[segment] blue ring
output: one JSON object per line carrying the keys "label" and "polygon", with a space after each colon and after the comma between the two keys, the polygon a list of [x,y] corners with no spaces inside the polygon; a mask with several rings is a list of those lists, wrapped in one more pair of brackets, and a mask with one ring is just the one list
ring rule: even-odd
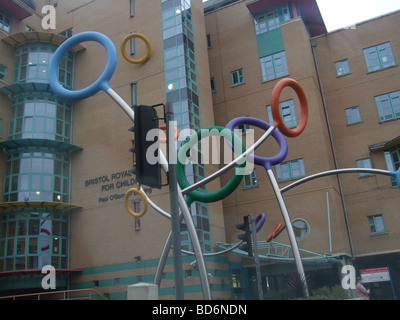
{"label": "blue ring", "polygon": [[[54,93],[63,98],[73,100],[84,99],[93,95],[101,90],[107,91],[110,88],[108,83],[112,76],[115,70],[117,62],[117,54],[116,49],[112,41],[103,34],[90,31],[77,34],[68,39],[60,45],[54,54],[49,66],[49,73],[48,75],[50,86]],[[70,90],[66,89],[60,85],[57,75],[58,71],[58,67],[64,55],[77,44],[87,41],[93,41],[98,42],[106,49],[107,55],[107,64],[101,76],[91,85],[81,90]]]}

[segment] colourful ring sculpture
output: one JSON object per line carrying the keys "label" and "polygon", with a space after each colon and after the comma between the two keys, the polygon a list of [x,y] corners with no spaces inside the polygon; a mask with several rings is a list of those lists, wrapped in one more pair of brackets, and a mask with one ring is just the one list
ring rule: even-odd
{"label": "colourful ring sculpture", "polygon": [[255,220],[256,228],[256,232],[259,232],[263,226],[265,222],[266,218],[266,214],[264,213],[262,213],[258,215]]}
{"label": "colourful ring sculpture", "polygon": [[[125,207],[129,214],[136,218],[140,218],[141,217],[147,212],[148,206],[148,201],[146,195],[141,191],[139,187],[137,188],[132,188],[128,190],[125,194],[124,199],[124,203]],[[138,213],[132,210],[129,205],[129,196],[133,193],[137,194],[142,198],[143,202],[143,210]]]}
{"label": "colourful ring sculpture", "polygon": [[[177,140],[179,136],[180,132],[180,130],[178,128],[174,127],[174,138]],[[163,125],[159,125],[159,129],[162,130],[166,130],[166,124],[161,124]],[[166,143],[167,142],[167,138],[159,138],[159,142],[164,143]]]}
{"label": "colourful ring sculpture", "polygon": [[[177,172],[177,176],[178,182],[181,188],[184,189],[190,186],[185,173],[185,164],[179,159],[186,159],[186,154],[190,147],[191,147],[203,138],[210,136],[215,135],[217,129],[218,136],[222,136],[227,139],[236,146],[240,146],[242,154],[245,150],[241,140],[234,132],[224,127],[212,126],[200,130],[193,134],[190,138],[180,149],[178,153]],[[225,186],[218,190],[213,192],[204,192],[193,190],[187,194],[189,203],[196,201],[207,203],[211,202],[215,202],[223,199],[233,192],[241,182],[243,177],[242,175],[238,175],[235,171],[232,177]],[[244,168],[247,162],[243,161],[243,163],[237,165],[236,168]]]}
{"label": "colourful ring sculpture", "polygon": [[[290,78],[284,78],[277,83],[272,93],[271,104],[272,115],[274,119],[273,127],[279,128],[280,132],[288,137],[295,137],[301,134],[304,130],[306,126],[308,118],[308,104],[306,96],[302,88],[299,83],[294,80]],[[290,129],[285,125],[280,113],[279,101],[282,90],[286,87],[291,87],[296,93],[299,99],[300,103],[301,112],[300,121],[296,129]]]}
{"label": "colourful ring sculpture", "polygon": [[[49,72],[48,76],[51,89],[58,95],[63,98],[73,100],[84,99],[93,95],[101,90],[107,91],[110,88],[108,83],[114,73],[117,63],[117,55],[115,47],[113,43],[109,38],[102,34],[97,32],[85,32],[74,35],[61,44],[52,57],[49,67]],[[98,42],[106,49],[107,55],[107,64],[101,76],[91,85],[81,90],[69,90],[62,87],[58,80],[58,67],[64,55],[77,44],[87,41],[93,41]]]}
{"label": "colourful ring sculpture", "polygon": [[[272,157],[262,157],[254,155],[249,155],[248,157],[250,160],[253,159],[255,164],[263,166],[267,170],[271,168],[271,166],[275,165],[282,162],[286,158],[288,151],[288,147],[287,143],[285,139],[279,131],[275,130],[272,133],[272,135],[279,145],[280,150],[278,154]],[[264,121],[256,118],[248,117],[239,117],[230,121],[225,127],[233,131],[236,126],[243,124],[247,124],[255,126],[265,130],[266,131],[272,126]]]}
{"label": "colourful ring sculpture", "polygon": [[266,242],[270,242],[278,232],[281,228],[283,224],[281,223],[283,222],[279,222],[271,232],[268,237],[267,236]]}
{"label": "colourful ring sculpture", "polygon": [[[124,59],[133,64],[140,64],[145,62],[149,59],[151,52],[151,46],[150,42],[148,38],[142,34],[138,33],[131,33],[124,37],[124,38],[121,43],[120,49]],[[146,46],[146,52],[144,56],[142,58],[138,59],[134,59],[129,56],[126,52],[125,48],[127,41],[135,37],[142,39],[145,42]]]}

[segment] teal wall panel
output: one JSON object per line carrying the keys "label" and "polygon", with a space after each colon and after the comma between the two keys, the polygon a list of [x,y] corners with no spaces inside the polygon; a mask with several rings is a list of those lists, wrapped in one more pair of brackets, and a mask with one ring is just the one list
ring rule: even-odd
{"label": "teal wall panel", "polygon": [[282,51],[284,51],[284,46],[281,29],[277,28],[268,32],[260,34],[256,36],[257,40],[258,49],[259,55],[260,58],[266,56]]}

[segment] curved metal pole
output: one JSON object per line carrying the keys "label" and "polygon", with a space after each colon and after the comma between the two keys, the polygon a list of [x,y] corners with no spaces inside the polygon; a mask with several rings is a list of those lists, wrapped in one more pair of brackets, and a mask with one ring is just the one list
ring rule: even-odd
{"label": "curved metal pole", "polygon": [[336,174],[349,173],[370,173],[386,175],[390,176],[393,174],[392,173],[386,170],[377,169],[365,168],[347,168],[345,169],[339,169],[326,171],[312,175],[309,176],[296,181],[289,185],[280,189],[282,193],[287,191],[301,184],[312,180],[330,175]]}
{"label": "curved metal pole", "polygon": [[200,280],[202,284],[203,294],[204,299],[211,300],[211,295],[208,278],[206,267],[203,255],[200,244],[194,224],[190,212],[183,195],[178,184],[178,202],[182,210],[184,220],[185,219],[195,254],[199,272]]}
{"label": "curved metal pole", "polygon": [[[243,242],[244,241],[241,241],[239,242],[233,246],[229,248],[222,251],[215,252],[211,253],[205,253],[202,255],[208,257],[221,255],[229,252],[232,251],[240,246]],[[188,251],[187,251],[183,249],[181,251],[186,254],[190,255],[194,255],[196,253]]]}
{"label": "curved metal pole", "polygon": [[261,143],[265,141],[272,132],[274,131],[275,127],[271,126],[264,134],[259,140],[243,153],[236,158],[231,162],[212,174],[198,182],[182,190],[183,194],[185,194],[198,188],[215,179],[233,167],[238,163],[244,159],[257,148],[261,145]]}
{"label": "curved metal pole", "polygon": [[[178,200],[181,210],[179,216],[180,220],[185,219],[190,237],[193,245],[194,253],[190,253],[195,255],[198,266],[199,274],[202,285],[203,295],[204,299],[208,300],[212,300],[209,284],[206,266],[200,244],[193,221],[188,207],[180,189],[178,185]],[[159,261],[156,272],[154,283],[159,286],[161,282],[161,278],[172,243],[172,229],[169,233],[164,245]],[[151,201],[148,203],[154,208],[161,213],[168,218],[171,216],[158,207]],[[182,252],[186,253],[183,249]]]}
{"label": "curved metal pole", "polygon": [[[171,247],[172,241],[172,232],[171,230],[165,242],[159,262],[157,268],[155,276],[154,283],[155,284],[159,286],[161,282],[162,275],[166,262]],[[221,251],[209,253],[203,253],[204,258],[205,257],[210,257],[215,256],[222,255],[234,250],[235,249],[240,246],[243,242],[244,241],[241,241],[229,248]],[[196,253],[194,252],[181,249],[181,252],[185,254],[192,255],[196,255]],[[182,220],[183,216],[180,212],[180,219]]]}
{"label": "curved metal pole", "polygon": [[[277,182],[275,177],[271,169],[268,169],[267,172],[277,199],[282,213],[283,218],[285,222],[288,234],[292,249],[298,273],[303,281],[306,283],[305,273],[304,270],[299,250],[298,246],[289,214],[287,210],[286,206]],[[309,295],[307,283],[305,287],[307,297]]]}

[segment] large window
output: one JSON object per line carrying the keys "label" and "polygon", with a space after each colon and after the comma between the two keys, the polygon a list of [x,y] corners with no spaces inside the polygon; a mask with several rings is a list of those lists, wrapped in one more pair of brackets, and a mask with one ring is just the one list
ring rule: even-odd
{"label": "large window", "polygon": [[390,67],[396,64],[392,50],[390,42],[387,42],[382,44],[364,49],[363,51],[367,67],[368,72],[376,71]]}
{"label": "large window", "polygon": [[[284,101],[279,103],[280,111],[281,116],[284,123],[288,128],[293,128],[297,126],[297,121],[294,103],[293,99],[289,99],[291,100]],[[270,125],[271,124],[275,121],[274,120],[272,114],[271,105],[267,106],[267,112]]]}
{"label": "large window", "polygon": [[[14,77],[14,82],[31,82],[48,83],[48,76],[47,71],[50,60],[54,53],[57,47],[53,45],[41,43],[35,43],[22,46],[17,48],[15,52]],[[71,53],[67,53],[60,62],[58,76],[60,84],[61,84],[68,89],[72,89],[73,76],[73,56]]]}
{"label": "large window", "polygon": [[[400,167],[400,145],[398,145],[386,151],[385,150],[384,154],[387,166],[389,171],[393,172],[397,171]],[[390,179],[392,187],[399,187],[395,178],[396,177],[390,177]]]}
{"label": "large window", "polygon": [[287,161],[289,162],[284,162],[275,166],[277,175],[277,180],[280,181],[284,181],[294,179],[305,176],[305,172],[304,161],[303,159],[297,159],[299,160]]}
{"label": "large window", "polygon": [[6,160],[5,174],[3,197],[3,201],[7,202],[12,201],[37,201],[41,200],[46,201],[69,202],[69,155],[49,153],[45,150],[34,150],[8,153]]}
{"label": "large window", "polygon": [[44,94],[27,94],[13,97],[10,106],[9,126],[8,139],[18,139],[31,138],[55,140],[65,142],[70,142],[71,120],[71,104],[50,94],[42,93]]}
{"label": "large window", "polygon": [[282,51],[277,53],[260,58],[261,67],[262,75],[262,80],[267,81],[271,80],[288,75],[289,73],[288,68],[285,51]]}
{"label": "large window", "polygon": [[258,14],[254,18],[255,30],[257,35],[280,28],[280,23],[291,19],[291,16],[288,4],[284,4]]}
{"label": "large window", "polygon": [[0,10],[0,29],[4,30],[5,32],[9,33],[11,32],[11,28],[12,16],[8,14],[8,13],[1,9]]}
{"label": "large window", "polygon": [[57,269],[67,269],[68,223],[68,216],[66,212],[43,209],[23,209],[11,212],[5,211],[0,216],[0,272],[7,271],[30,270],[39,270],[46,265],[51,265]]}
{"label": "large window", "polygon": [[380,121],[383,122],[391,120],[400,118],[400,91],[393,92],[381,95],[375,97],[375,100],[379,116]]}

